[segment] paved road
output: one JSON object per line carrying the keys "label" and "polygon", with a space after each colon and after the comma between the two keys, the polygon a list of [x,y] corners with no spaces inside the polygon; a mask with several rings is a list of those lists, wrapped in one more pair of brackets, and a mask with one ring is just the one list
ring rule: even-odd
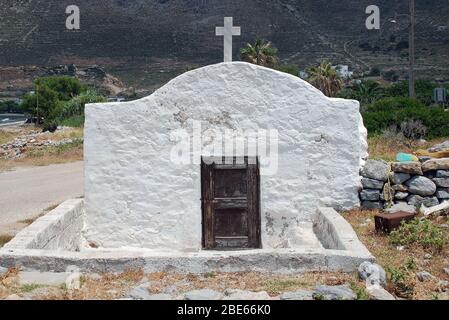
{"label": "paved road", "polygon": [[52,165],[44,167],[35,167],[19,168],[12,171],[4,172],[0,173],[0,234],[13,233],[19,228],[17,222],[25,219],[34,217],[39,214],[45,209],[55,204],[58,204],[68,199],[78,197],[84,195],[83,186],[83,162],[75,162],[75,163]]}

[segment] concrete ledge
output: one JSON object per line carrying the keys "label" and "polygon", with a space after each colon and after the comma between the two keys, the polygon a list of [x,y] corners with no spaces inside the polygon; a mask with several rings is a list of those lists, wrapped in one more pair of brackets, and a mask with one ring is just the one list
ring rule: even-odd
{"label": "concrete ledge", "polygon": [[231,272],[251,271],[284,274],[312,271],[333,271],[354,272],[363,261],[374,261],[374,258],[359,240],[349,224],[334,209],[322,208],[317,210],[314,231],[323,243],[323,247],[308,247],[292,249],[270,249],[235,251],[205,251],[193,252],[161,251],[142,249],[85,249],[77,252],[82,232],[84,204],[83,200],[69,200],[24,230],[0,251],[0,265],[4,267],[20,267],[25,270],[64,272],[69,265],[74,265],[84,272],[118,272],[128,269],[142,269],[148,272],[173,271],[182,273]]}
{"label": "concrete ledge", "polygon": [[84,222],[84,201],[81,199],[73,199],[65,202],[44,216],[39,218],[28,227],[20,232],[8,243],[2,249],[35,249],[58,250],[64,250],[73,251],[78,250],[81,237],[80,237]]}

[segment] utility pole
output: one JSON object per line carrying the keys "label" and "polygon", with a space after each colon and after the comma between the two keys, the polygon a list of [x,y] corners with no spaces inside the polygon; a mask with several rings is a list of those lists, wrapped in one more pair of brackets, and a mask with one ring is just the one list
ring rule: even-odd
{"label": "utility pole", "polygon": [[409,43],[409,94],[410,98],[416,98],[415,83],[414,67],[415,61],[415,0],[410,0],[410,20]]}

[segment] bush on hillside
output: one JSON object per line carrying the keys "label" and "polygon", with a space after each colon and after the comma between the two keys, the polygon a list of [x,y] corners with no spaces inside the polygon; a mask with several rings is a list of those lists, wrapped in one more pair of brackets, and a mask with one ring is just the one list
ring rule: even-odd
{"label": "bush on hillside", "polygon": [[444,109],[436,107],[427,107],[419,101],[412,99],[398,97],[400,98],[388,98],[382,99],[370,105],[363,114],[364,122],[370,135],[381,134],[385,129],[394,128],[401,132],[401,125],[403,126],[404,122],[413,121],[419,121],[427,130],[426,138],[431,138],[449,136],[449,112],[445,112]]}

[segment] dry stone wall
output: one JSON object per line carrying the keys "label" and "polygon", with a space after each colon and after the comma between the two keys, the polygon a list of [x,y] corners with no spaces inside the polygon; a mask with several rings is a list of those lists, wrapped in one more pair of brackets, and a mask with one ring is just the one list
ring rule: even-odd
{"label": "dry stone wall", "polygon": [[380,160],[368,160],[361,172],[363,188],[360,193],[361,204],[364,209],[382,209],[391,203],[406,203],[413,206],[419,206],[423,205],[427,207],[435,206],[445,201],[449,201],[449,158],[441,159],[432,159],[424,158],[417,162],[402,162],[390,163]]}

